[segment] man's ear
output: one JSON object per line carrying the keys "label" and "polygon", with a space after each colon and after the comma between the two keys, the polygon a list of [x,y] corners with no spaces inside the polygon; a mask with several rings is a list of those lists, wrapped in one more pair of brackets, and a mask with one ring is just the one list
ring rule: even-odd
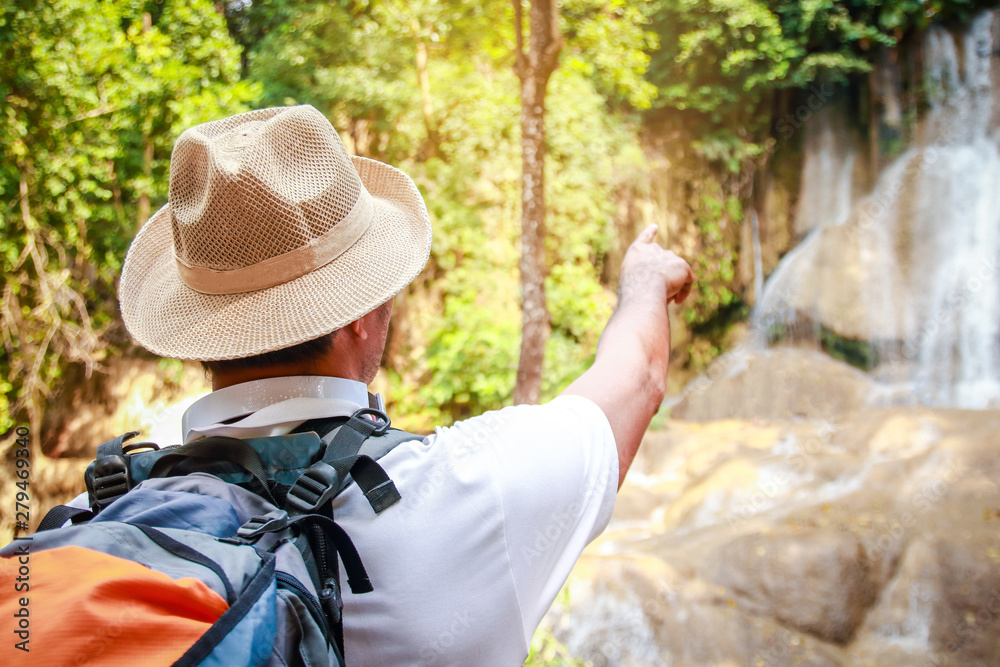
{"label": "man's ear", "polygon": [[368,336],[368,333],[364,325],[364,316],[352,322],[348,325],[352,332],[361,340],[367,340]]}

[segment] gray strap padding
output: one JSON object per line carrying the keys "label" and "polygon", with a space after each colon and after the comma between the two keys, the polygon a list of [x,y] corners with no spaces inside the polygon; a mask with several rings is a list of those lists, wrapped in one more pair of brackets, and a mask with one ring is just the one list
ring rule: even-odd
{"label": "gray strap padding", "polygon": [[[358,454],[368,456],[376,461],[400,444],[413,440],[422,440],[425,436],[410,433],[396,429],[391,428],[381,436],[371,435],[360,447]],[[339,425],[322,438],[324,444],[328,445],[344,425]]]}
{"label": "gray strap padding", "polygon": [[377,461],[379,459],[400,444],[413,440],[422,440],[424,436],[417,435],[391,428],[387,432],[380,436],[370,436],[364,443],[359,450],[359,455],[365,455]]}

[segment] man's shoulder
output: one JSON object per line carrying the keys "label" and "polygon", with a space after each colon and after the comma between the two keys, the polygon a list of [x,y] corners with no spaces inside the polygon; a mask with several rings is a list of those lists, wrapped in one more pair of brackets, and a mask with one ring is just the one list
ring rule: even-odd
{"label": "man's shoulder", "polygon": [[617,459],[617,451],[609,422],[600,407],[584,396],[562,395],[544,404],[511,406],[457,422],[447,427],[439,427],[425,442],[441,456],[464,457],[470,455],[489,456],[494,464],[519,476],[536,467],[539,461],[561,461],[571,469],[573,460],[585,467],[604,468],[609,458]]}
{"label": "man's shoulder", "polygon": [[[463,420],[455,424],[482,424],[496,426],[513,421],[531,421],[535,420],[561,424],[570,429],[591,426],[593,421],[606,421],[606,417],[600,407],[593,401],[583,396],[568,394],[562,394],[545,403],[539,404],[520,404],[486,412],[478,416]],[[559,419],[567,420],[575,417],[577,421],[567,422],[560,422]]]}
{"label": "man's shoulder", "polygon": [[501,438],[524,437],[526,428],[541,437],[557,438],[564,433],[570,435],[583,432],[593,435],[607,435],[613,439],[607,418],[599,406],[586,397],[574,395],[561,395],[546,403],[534,405],[525,404],[507,407],[458,422],[453,425],[452,430],[467,431],[491,431]]}

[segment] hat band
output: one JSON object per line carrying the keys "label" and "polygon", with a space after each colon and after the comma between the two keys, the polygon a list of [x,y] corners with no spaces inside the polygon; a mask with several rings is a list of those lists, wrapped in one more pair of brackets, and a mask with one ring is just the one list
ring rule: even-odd
{"label": "hat band", "polygon": [[262,290],[288,282],[326,265],[352,246],[369,229],[374,213],[374,203],[370,194],[362,185],[358,198],[350,212],[340,221],[324,234],[311,240],[308,244],[290,251],[248,266],[222,271],[189,265],[174,254],[179,277],[189,288],[201,293],[215,295],[244,293]]}

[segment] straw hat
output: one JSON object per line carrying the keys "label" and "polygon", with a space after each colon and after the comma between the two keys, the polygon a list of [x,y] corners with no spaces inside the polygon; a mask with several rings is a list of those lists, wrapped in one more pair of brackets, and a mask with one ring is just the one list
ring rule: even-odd
{"label": "straw hat", "polygon": [[181,359],[217,360],[251,356],[295,345],[339,329],[388,301],[419,273],[429,256],[432,229],[422,197],[410,178],[392,166],[350,155],[327,118],[310,105],[254,111],[190,128],[177,139],[171,159],[168,203],[140,229],[129,250],[120,281],[120,304],[125,325],[137,342],[158,355]]}

